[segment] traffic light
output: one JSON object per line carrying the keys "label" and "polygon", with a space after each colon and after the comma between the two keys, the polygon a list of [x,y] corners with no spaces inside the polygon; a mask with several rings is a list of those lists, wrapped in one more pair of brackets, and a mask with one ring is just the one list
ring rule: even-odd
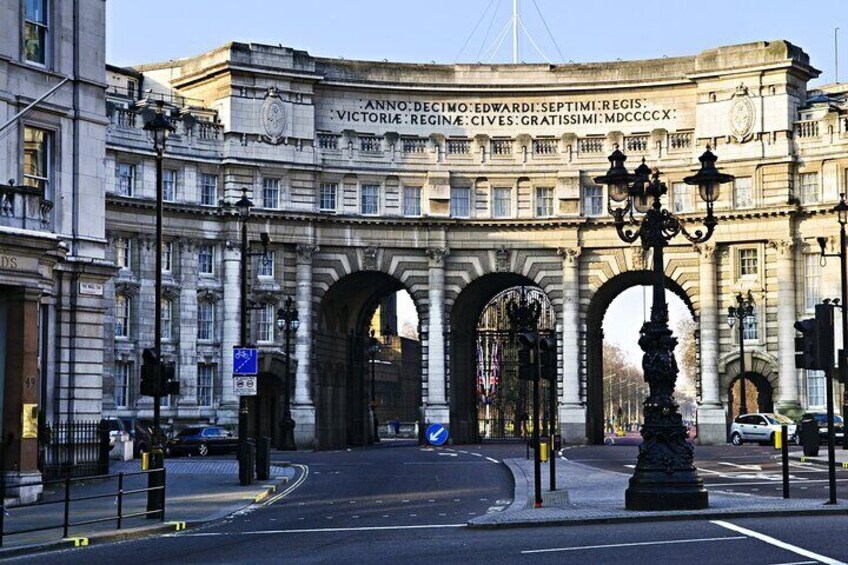
{"label": "traffic light", "polygon": [[551,334],[539,340],[540,359],[542,378],[553,382],[556,380],[557,368],[557,359],[556,336],[553,332]]}
{"label": "traffic light", "polygon": [[[147,348],[143,350],[141,375],[140,392],[143,396],[155,396],[177,395],[180,389],[179,382],[175,377],[175,363],[165,363],[160,360],[155,348]],[[161,364],[161,369],[157,372],[157,364]]]}
{"label": "traffic light", "polygon": [[795,338],[796,368],[814,370],[825,370],[829,375],[833,368],[834,360],[834,349],[833,304],[826,303],[816,305],[816,317],[796,322],[794,328],[803,335]]}
{"label": "traffic light", "polygon": [[518,353],[519,369],[518,373],[519,379],[526,380],[532,380],[538,378],[537,356],[537,348],[539,337],[538,332],[534,330],[528,330],[516,334],[515,338],[519,346]]}

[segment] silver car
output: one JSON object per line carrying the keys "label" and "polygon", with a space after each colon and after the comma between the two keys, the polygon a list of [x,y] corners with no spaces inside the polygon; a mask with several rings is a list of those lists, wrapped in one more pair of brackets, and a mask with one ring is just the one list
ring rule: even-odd
{"label": "silver car", "polygon": [[785,416],[773,413],[754,413],[740,415],[734,421],[731,427],[730,435],[731,443],[738,446],[746,442],[757,442],[765,444],[773,444],[775,435],[780,429],[783,424],[787,425],[788,441],[792,442],[796,440],[797,427],[795,423]]}

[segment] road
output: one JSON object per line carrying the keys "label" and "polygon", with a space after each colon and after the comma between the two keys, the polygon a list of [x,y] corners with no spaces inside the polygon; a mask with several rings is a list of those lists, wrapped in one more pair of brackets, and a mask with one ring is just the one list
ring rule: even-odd
{"label": "road", "polygon": [[[380,447],[333,452],[291,454],[289,458],[302,471],[288,494],[208,526],[181,533],[38,555],[38,564],[109,563],[124,565],[159,563],[201,564],[264,563],[395,564],[446,563],[654,563],[660,559],[698,563],[743,564],[831,563],[848,562],[848,546],[842,540],[848,530],[848,517],[782,518],[644,523],[484,531],[465,528],[466,520],[481,513],[500,511],[512,499],[512,481],[500,458],[524,455],[522,445],[453,446],[453,451],[425,449],[410,444],[388,443]],[[603,457],[588,457],[598,447],[566,450],[566,457],[583,451],[587,464],[613,465],[627,472],[618,448],[608,448]],[[33,556],[8,562],[33,563]]]}

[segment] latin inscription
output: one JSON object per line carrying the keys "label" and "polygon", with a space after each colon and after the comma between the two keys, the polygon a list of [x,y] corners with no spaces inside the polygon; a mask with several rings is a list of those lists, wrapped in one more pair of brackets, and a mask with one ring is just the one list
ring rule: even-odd
{"label": "latin inscription", "polygon": [[457,102],[360,99],[357,110],[332,110],[332,119],[342,122],[357,124],[424,126],[479,127],[601,125],[670,121],[676,118],[676,109],[652,106],[645,98],[616,98],[610,99],[576,100],[560,100],[525,102]]}

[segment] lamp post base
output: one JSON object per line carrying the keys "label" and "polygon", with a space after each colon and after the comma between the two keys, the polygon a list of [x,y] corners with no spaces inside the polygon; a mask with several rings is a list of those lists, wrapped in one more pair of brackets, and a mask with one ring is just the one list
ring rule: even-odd
{"label": "lamp post base", "polygon": [[297,448],[294,436],[294,430],[296,425],[294,420],[290,416],[283,419],[280,424],[281,434],[281,441],[279,449],[282,451],[296,451]]}
{"label": "lamp post base", "polygon": [[702,479],[698,476],[696,471],[680,471],[669,473],[658,470],[638,470],[630,480],[630,485],[625,493],[625,506],[627,510],[648,511],[673,510],[696,510],[708,508],[708,492],[704,489]]}

